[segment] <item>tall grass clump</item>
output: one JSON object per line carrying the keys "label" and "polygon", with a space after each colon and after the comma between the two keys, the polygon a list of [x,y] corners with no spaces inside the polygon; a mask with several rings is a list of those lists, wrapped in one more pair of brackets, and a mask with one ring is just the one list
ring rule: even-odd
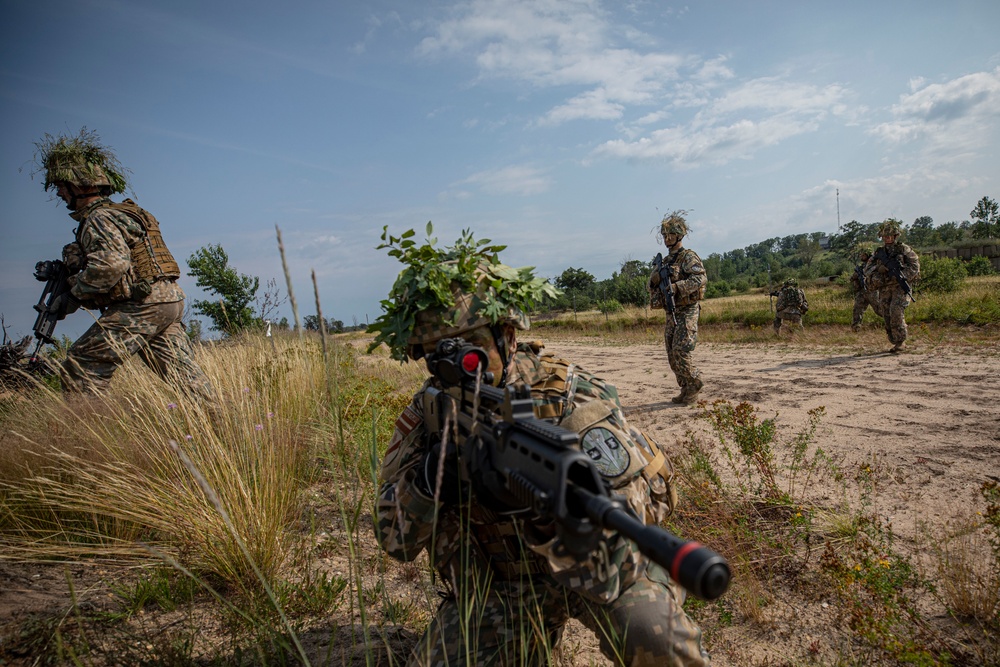
{"label": "tall grass clump", "polygon": [[[100,396],[64,396],[42,387],[19,399],[21,409],[5,418],[0,465],[0,538],[6,556],[23,559],[81,557],[148,558],[147,545],[171,555],[196,573],[214,577],[226,585],[249,594],[259,589],[255,567],[269,580],[278,574],[289,552],[287,527],[300,509],[300,487],[308,474],[309,438],[302,426],[322,417],[323,365],[315,362],[315,350],[281,341],[276,347],[265,346],[259,337],[199,349],[198,360],[218,394],[216,403],[201,404],[133,362],[123,366],[116,375],[109,391]],[[227,524],[169,443],[173,440],[218,497],[232,525]]]}

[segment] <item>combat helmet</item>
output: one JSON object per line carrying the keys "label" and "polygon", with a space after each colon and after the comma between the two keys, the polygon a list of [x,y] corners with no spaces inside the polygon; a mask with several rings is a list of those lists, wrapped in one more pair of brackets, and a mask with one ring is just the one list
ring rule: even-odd
{"label": "combat helmet", "polygon": [[62,183],[68,183],[82,190],[98,189],[102,195],[124,192],[128,187],[125,168],[121,165],[111,149],[101,144],[98,134],[83,127],[77,136],[54,135],[46,134],[35,146],[35,172],[45,171],[44,189],[48,191]]}
{"label": "combat helmet", "polygon": [[513,268],[500,262],[497,254],[507,246],[490,245],[490,240],[475,241],[470,230],[465,230],[453,246],[438,249],[432,235],[432,224],[427,224],[427,243],[419,246],[409,239],[416,233],[410,229],[397,238],[388,234],[387,226],[383,229],[381,249],[385,248],[406,266],[398,275],[387,299],[381,302],[383,313],[368,328],[368,332],[378,334],[368,348],[369,353],[383,343],[387,345],[393,358],[402,361],[423,358],[425,346],[449,337],[456,337],[477,328],[487,326],[492,329],[498,348],[504,354],[503,340],[497,340],[501,325],[507,324],[525,331],[531,326],[526,312],[544,297],[558,297],[559,291],[544,279],[534,276],[532,267]]}
{"label": "combat helmet", "polygon": [[797,287],[798,285],[797,279],[793,278],[786,278],[783,283],[783,287]]}
{"label": "combat helmet", "polygon": [[888,218],[880,224],[877,234],[880,238],[887,235],[893,235],[898,237],[902,235],[902,231],[903,223],[895,218]]}
{"label": "combat helmet", "polygon": [[684,216],[688,213],[684,210],[676,210],[664,216],[661,222],[660,229],[661,235],[671,234],[676,234],[680,237],[686,236],[689,230]]}
{"label": "combat helmet", "polygon": [[873,254],[874,250],[873,244],[869,243],[859,243],[855,245],[851,251],[850,257],[855,261],[861,261],[862,258],[866,256],[870,257]]}

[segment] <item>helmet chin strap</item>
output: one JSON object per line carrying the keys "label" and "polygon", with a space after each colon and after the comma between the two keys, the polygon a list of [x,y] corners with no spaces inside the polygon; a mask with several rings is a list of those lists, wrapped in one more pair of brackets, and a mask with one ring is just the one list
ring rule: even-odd
{"label": "helmet chin strap", "polygon": [[501,359],[502,365],[502,369],[499,384],[502,387],[506,385],[507,376],[510,357],[510,353],[507,343],[507,339],[504,333],[502,325],[498,324],[492,324],[490,328],[493,338]]}

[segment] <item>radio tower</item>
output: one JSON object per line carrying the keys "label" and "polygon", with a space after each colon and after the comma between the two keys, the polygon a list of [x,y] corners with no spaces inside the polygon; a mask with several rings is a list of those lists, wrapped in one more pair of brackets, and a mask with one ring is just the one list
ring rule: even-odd
{"label": "radio tower", "polygon": [[840,218],[839,195],[839,188],[837,188],[836,191],[837,214],[838,231],[840,228]]}

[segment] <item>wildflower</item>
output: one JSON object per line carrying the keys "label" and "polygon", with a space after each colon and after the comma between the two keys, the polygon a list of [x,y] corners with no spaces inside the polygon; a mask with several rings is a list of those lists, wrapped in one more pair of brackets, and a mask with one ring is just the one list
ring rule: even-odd
{"label": "wildflower", "polygon": [[166,407],[167,407],[168,410],[172,410],[177,408],[177,404],[175,403],[168,403]]}
{"label": "wildflower", "polygon": [[255,427],[256,432],[257,431],[259,431],[263,430],[263,426],[262,424],[257,424]]}
{"label": "wildflower", "polygon": [[801,512],[797,512],[795,516],[795,518],[801,518],[803,516]]}
{"label": "wildflower", "polygon": [[861,571],[862,567],[861,564],[857,564],[854,566],[854,570],[859,571]]}
{"label": "wildflower", "polygon": [[269,412],[268,411],[267,416],[269,419],[273,417],[274,416],[274,412]]}
{"label": "wildflower", "polygon": [[193,436],[189,434],[186,434],[184,437],[186,441],[191,441],[193,438]]}
{"label": "wildflower", "polygon": [[244,387],[243,390],[244,393],[248,393],[250,392],[250,388],[248,387]]}

